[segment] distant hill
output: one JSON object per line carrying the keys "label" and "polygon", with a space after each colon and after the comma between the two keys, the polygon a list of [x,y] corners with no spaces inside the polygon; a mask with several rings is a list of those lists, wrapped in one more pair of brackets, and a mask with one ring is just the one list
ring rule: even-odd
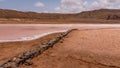
{"label": "distant hill", "polygon": [[100,19],[113,20],[120,20],[120,9],[100,9],[100,10],[86,11],[76,14],[77,17],[83,18],[87,18]]}
{"label": "distant hill", "polygon": [[63,17],[67,15],[71,15],[69,14],[59,14],[55,13],[57,14],[48,13],[44,13],[30,12],[25,12],[13,10],[4,9],[0,9],[0,18],[21,18],[28,19],[26,18],[31,19],[59,19],[57,18]]}
{"label": "distant hill", "polygon": [[[34,20],[34,19],[40,22],[45,21],[49,21],[47,22],[52,21],[59,22],[57,21],[66,22],[74,22],[72,23],[77,22],[84,22],[82,23],[87,22],[97,22],[97,21],[99,22],[103,20],[106,22],[106,20],[116,20],[115,23],[120,21],[120,9],[104,9],[89,11],[84,11],[80,13],[72,14],[67,14],[53,13],[44,13],[30,12],[25,12],[13,10],[4,9],[0,9],[0,18],[5,19],[25,19]],[[5,22],[0,22],[0,23],[4,23]]]}

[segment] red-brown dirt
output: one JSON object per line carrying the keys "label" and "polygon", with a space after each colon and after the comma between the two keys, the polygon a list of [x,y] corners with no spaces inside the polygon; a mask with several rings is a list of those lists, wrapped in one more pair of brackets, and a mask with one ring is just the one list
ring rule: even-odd
{"label": "red-brown dirt", "polygon": [[79,31],[81,30],[75,31],[71,33],[65,38],[64,39],[63,43],[60,43],[60,42],[57,44],[52,48],[48,50],[43,54],[39,56],[33,60],[34,64],[31,66],[25,67],[27,66],[22,66],[19,68],[119,68],[120,66],[120,54],[119,56],[120,48],[119,46],[120,42],[120,29],[102,29],[98,30],[87,30]]}
{"label": "red-brown dirt", "polygon": [[[120,46],[119,45],[120,44],[120,29],[94,29],[94,30],[77,30],[77,31],[75,31],[69,34],[68,36],[63,39],[63,42],[60,42],[56,44],[53,48],[51,48],[44,52],[42,55],[40,55],[32,60],[33,61],[33,65],[30,66],[20,66],[20,68],[120,68],[120,55],[119,55],[119,52],[120,52]],[[20,45],[20,43],[16,43],[16,45],[11,45],[10,47],[7,47],[6,43],[4,46],[2,45],[1,47],[1,51],[0,52],[3,51],[2,48],[5,50],[11,49],[11,50],[13,51],[13,54],[17,54],[17,51],[19,51],[19,49],[16,49],[22,46],[16,46],[17,45],[19,44]],[[28,43],[26,44],[28,46],[22,45],[23,48],[20,48],[24,50],[25,49],[24,47],[28,47],[26,49],[28,48],[29,49],[32,48],[30,41],[29,44]],[[7,53],[7,50],[6,53],[4,54],[4,52],[2,54],[3,56],[6,56],[5,54],[10,54],[12,56],[12,54],[9,52]],[[13,47],[11,47],[11,46],[16,46],[16,47],[14,47],[16,50],[14,50],[14,51],[12,50]],[[32,41],[32,43],[36,41]],[[14,53],[14,51],[16,51],[16,53]],[[53,39],[54,37],[52,37]],[[3,47],[5,47],[4,49]],[[3,58],[3,57],[0,57]]]}
{"label": "red-brown dirt", "polygon": [[56,37],[58,33],[53,33],[55,34],[51,34],[46,36],[39,39],[34,40],[30,41],[27,41],[23,42],[25,41],[13,42],[4,42],[2,43],[1,41],[0,46],[0,65],[3,61],[4,62],[10,58],[17,55],[29,50],[34,48],[38,46],[37,45],[48,42],[49,40]]}

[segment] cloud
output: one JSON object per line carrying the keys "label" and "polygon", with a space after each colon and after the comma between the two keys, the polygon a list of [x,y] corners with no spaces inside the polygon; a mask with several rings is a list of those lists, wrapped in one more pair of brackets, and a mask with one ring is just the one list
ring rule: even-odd
{"label": "cloud", "polygon": [[44,13],[48,13],[50,12],[46,10],[44,11],[42,12]]}
{"label": "cloud", "polygon": [[87,4],[87,1],[84,1],[84,2],[81,0],[61,0],[61,6],[55,8],[56,13],[57,12],[68,13],[75,13],[79,12],[83,10],[86,10],[86,8],[85,8]]}
{"label": "cloud", "polygon": [[40,2],[37,2],[37,4],[36,2],[34,6],[37,7],[41,7],[39,8],[44,7],[45,7],[44,3]]}
{"label": "cloud", "polygon": [[112,9],[120,9],[120,0],[95,0],[92,2],[88,2],[88,0],[61,0],[61,5],[55,8],[55,12],[64,13],[78,13],[82,11],[90,10],[99,9],[105,8]]}
{"label": "cloud", "polygon": [[119,3],[120,5],[120,0],[96,0],[98,1],[94,1],[91,5],[91,8],[94,9],[106,8],[111,9],[116,9],[114,8],[119,9],[120,9],[119,6],[120,6]]}

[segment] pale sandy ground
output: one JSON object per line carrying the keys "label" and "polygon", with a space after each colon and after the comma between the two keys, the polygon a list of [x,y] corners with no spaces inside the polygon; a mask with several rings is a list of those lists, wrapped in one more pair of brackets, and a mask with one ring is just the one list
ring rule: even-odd
{"label": "pale sandy ground", "polygon": [[120,35],[120,29],[100,29],[96,30],[82,30],[75,31],[71,33],[65,38],[63,43],[59,43],[57,44],[52,48],[48,50],[43,54],[34,59],[33,60],[34,64],[31,66],[22,66],[19,68],[120,68]]}

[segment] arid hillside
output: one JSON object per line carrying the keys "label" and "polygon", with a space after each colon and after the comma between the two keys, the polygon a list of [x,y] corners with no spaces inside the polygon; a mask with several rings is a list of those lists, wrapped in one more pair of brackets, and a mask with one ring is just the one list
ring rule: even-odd
{"label": "arid hillside", "polygon": [[7,19],[12,18],[26,19],[47,19],[45,20],[50,19],[57,19],[66,18],[66,16],[69,16],[73,14],[56,14],[48,13],[44,13],[30,12],[25,12],[13,10],[4,9],[0,9],[0,18],[9,18]]}
{"label": "arid hillside", "polygon": [[46,23],[44,24],[48,23],[46,24],[51,23],[120,23],[120,10],[118,9],[104,9],[89,11],[84,11],[80,13],[72,14],[68,14],[52,13],[45,13],[29,12],[25,12],[13,10],[4,9],[0,9],[0,23],[33,23],[31,24],[36,23],[40,23],[38,24],[44,23],[42,24]]}
{"label": "arid hillside", "polygon": [[[116,9],[112,10],[114,9],[109,10],[111,9],[100,9],[100,10],[86,11],[85,11],[81,13],[76,14],[77,17],[83,18],[89,18],[96,19],[100,19],[113,20],[120,20],[120,10]],[[77,15],[78,15],[79,16],[77,16]]]}

